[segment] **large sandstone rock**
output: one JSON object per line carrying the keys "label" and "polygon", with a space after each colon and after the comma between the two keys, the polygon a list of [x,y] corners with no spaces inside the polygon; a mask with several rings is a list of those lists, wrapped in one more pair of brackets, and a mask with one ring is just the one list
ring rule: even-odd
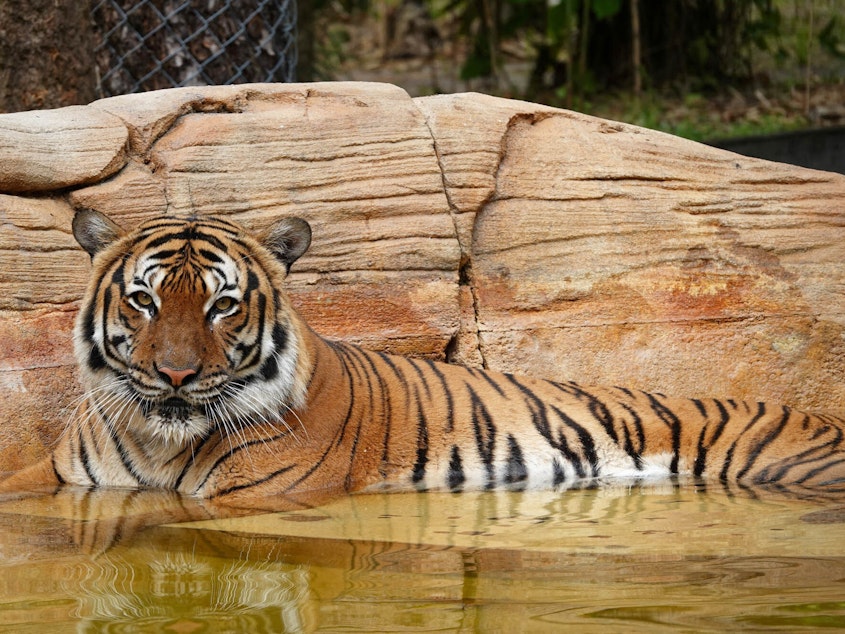
{"label": "large sandstone rock", "polygon": [[189,88],[105,99],[83,107],[0,116],[0,156],[14,160],[0,167],[0,381],[0,471],[17,468],[44,453],[73,411],[80,391],[75,382],[70,330],[88,272],[88,259],[69,234],[74,208],[94,207],[128,226],[156,214],[219,214],[257,227],[280,213],[306,217],[315,229],[312,250],[295,266],[288,285],[294,301],[318,332],[380,349],[587,383],[610,383],[691,396],[724,395],[782,401],[809,408],[844,409],[845,284],[845,177],[746,158],[655,132],[538,105],[470,94],[411,99],[397,87],[377,84],[339,83]]}

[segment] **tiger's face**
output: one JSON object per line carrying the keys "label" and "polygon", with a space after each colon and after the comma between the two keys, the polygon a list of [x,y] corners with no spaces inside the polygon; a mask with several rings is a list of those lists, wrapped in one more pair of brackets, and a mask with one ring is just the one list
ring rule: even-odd
{"label": "tiger's face", "polygon": [[297,322],[280,285],[291,265],[310,246],[310,228],[304,220],[283,219],[257,239],[250,236],[239,226],[223,220],[158,218],[127,233],[98,211],[78,211],[73,224],[75,239],[93,256],[94,272],[76,324],[75,346],[85,388],[109,427],[118,433],[122,430],[171,446],[181,447],[216,430],[229,434],[242,434],[246,425],[280,422],[287,409],[298,407],[304,398],[305,383],[296,370],[302,361]]}

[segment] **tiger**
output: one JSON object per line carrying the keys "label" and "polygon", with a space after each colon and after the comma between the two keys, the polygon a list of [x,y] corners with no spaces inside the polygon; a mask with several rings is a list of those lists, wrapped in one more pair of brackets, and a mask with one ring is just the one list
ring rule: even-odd
{"label": "tiger", "polygon": [[597,387],[478,369],[422,358],[395,356],[318,336],[295,309],[282,287],[293,265],[309,248],[313,233],[308,222],[291,216],[277,219],[255,233],[230,220],[211,216],[157,217],[127,231],[99,210],[78,209],[72,223],[73,237],[92,259],[92,275],[75,322],[74,345],[84,397],[50,456],[7,480],[6,487],[67,485],[168,490],[201,499],[236,505],[280,497],[321,493],[330,496],[373,491],[441,491],[557,489],[618,479],[685,476],[700,481],[845,492],[845,420],[831,414],[802,412],[787,406],[718,398],[678,398],[622,387]]}

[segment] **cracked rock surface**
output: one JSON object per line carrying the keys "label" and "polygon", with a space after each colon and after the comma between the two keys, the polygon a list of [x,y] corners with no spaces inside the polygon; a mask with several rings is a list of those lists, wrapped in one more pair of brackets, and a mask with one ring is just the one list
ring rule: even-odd
{"label": "cracked rock surface", "polygon": [[364,83],[316,83],[187,88],[116,97],[69,109],[0,115],[0,386],[0,471],[16,469],[43,454],[70,415],[79,390],[74,378],[70,328],[89,272],[88,259],[69,234],[74,209],[92,206],[128,227],[157,214],[217,214],[257,227],[280,215],[304,216],[315,230],[312,248],[295,266],[287,285],[293,301],[318,333],[378,349],[591,384],[616,384],[688,396],[730,395],[825,409],[845,409],[845,176],[741,157],[657,132],[539,105],[468,93],[413,99],[394,85]]}

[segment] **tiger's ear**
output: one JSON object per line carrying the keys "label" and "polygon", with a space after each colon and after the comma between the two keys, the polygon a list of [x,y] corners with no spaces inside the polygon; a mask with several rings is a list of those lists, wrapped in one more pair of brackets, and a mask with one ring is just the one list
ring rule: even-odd
{"label": "tiger's ear", "polygon": [[309,223],[300,218],[293,217],[282,219],[267,229],[264,233],[259,236],[259,241],[275,255],[285,266],[289,273],[292,264],[304,254],[310,245],[312,232]]}
{"label": "tiger's ear", "polygon": [[72,222],[73,235],[82,248],[92,257],[124,234],[124,230],[102,213],[88,208],[77,211]]}

